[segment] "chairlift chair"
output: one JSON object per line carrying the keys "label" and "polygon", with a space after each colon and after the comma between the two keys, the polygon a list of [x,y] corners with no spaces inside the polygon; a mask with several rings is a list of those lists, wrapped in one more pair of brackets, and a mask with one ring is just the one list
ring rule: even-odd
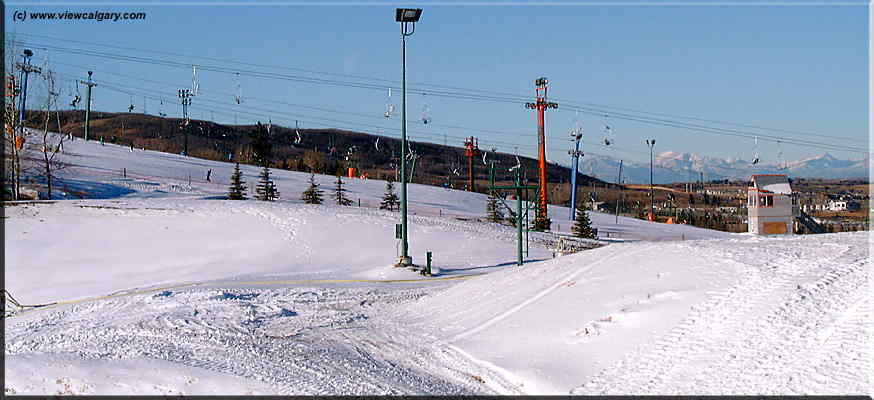
{"label": "chairlift chair", "polygon": [[238,71],[235,75],[236,77],[236,93],[234,97],[235,101],[238,105],[243,103],[242,88],[241,89],[240,75]]}
{"label": "chairlift chair", "polygon": [[613,144],[612,133],[612,128],[609,122],[609,115],[605,114],[605,120],[604,137],[603,141],[605,146],[609,146]]}
{"label": "chairlift chair", "polygon": [[384,113],[384,117],[387,118],[391,118],[392,115],[395,109],[394,105],[391,101],[391,89],[389,86],[388,90],[388,94],[386,104],[386,110]]}
{"label": "chairlift chair", "polygon": [[[421,117],[423,124],[427,125],[427,124],[431,122],[431,109],[430,105],[426,102],[425,102],[422,109],[422,115]],[[423,92],[422,94],[424,100],[424,96],[427,94]]]}
{"label": "chairlift chair", "polygon": [[752,165],[754,165],[758,164],[759,160],[758,143],[758,139],[756,135],[755,139],[754,150],[754,157],[752,163]]}
{"label": "chairlift chair", "polygon": [[296,144],[300,144],[302,140],[302,138],[299,129],[299,123],[297,119],[295,122],[295,129],[296,137],[294,143]]}

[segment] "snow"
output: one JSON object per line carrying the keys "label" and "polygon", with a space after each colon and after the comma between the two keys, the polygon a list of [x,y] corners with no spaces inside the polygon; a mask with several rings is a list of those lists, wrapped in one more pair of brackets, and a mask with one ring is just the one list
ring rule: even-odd
{"label": "snow", "polygon": [[119,395],[185,395],[191,393],[210,395],[261,395],[273,393],[273,389],[267,385],[227,374],[214,372],[198,368],[187,367],[166,361],[153,359],[132,359],[122,360],[84,359],[72,354],[31,354],[25,355],[6,356],[6,364],[16,366],[7,370],[6,394],[18,395],[35,394],[68,395],[81,395],[111,393]]}
{"label": "snow", "polygon": [[[413,260],[422,264],[426,251],[433,251],[437,277],[426,277],[391,266],[398,251],[393,229],[399,213],[375,209],[385,185],[383,181],[350,179],[347,188],[363,207],[313,206],[297,201],[309,174],[274,170],[283,202],[221,201],[233,165],[80,140],[65,145],[68,159],[77,165],[64,171],[69,186],[59,198],[73,197],[71,189],[94,188],[88,199],[22,203],[5,208],[6,288],[23,304],[59,303],[23,310],[5,319],[5,394],[445,394],[867,394],[872,386],[870,252],[872,244],[866,232],[782,237],[763,237],[723,232],[589,213],[606,246],[553,259],[550,244],[570,229],[567,208],[550,207],[557,234],[532,234],[531,251],[524,266],[515,266],[515,229],[476,220],[485,210],[484,195],[410,184],[410,241]],[[257,169],[242,165],[248,180],[254,181]],[[316,176],[328,190],[335,177]],[[213,183],[202,180],[211,168]]]}
{"label": "snow", "polygon": [[783,239],[750,237],[742,239],[687,242],[618,244],[462,282],[445,291],[422,301],[423,308],[442,310],[436,315],[422,315],[413,310],[405,317],[425,330],[438,332],[439,339],[465,351],[471,358],[499,367],[508,383],[503,394],[786,394],[865,394],[871,387],[871,309],[870,272],[865,233],[792,237]]}

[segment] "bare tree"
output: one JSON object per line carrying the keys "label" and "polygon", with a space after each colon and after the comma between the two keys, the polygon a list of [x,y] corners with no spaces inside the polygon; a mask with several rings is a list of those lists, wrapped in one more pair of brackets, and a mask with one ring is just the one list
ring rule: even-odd
{"label": "bare tree", "polygon": [[[65,140],[65,136],[61,130],[59,112],[57,109],[57,100],[60,93],[57,89],[54,73],[46,64],[43,75],[46,95],[44,104],[44,127],[41,138],[42,168],[43,176],[46,182],[47,188],[47,198],[51,200],[53,191],[53,182],[56,178],[56,173],[64,167],[64,163],[57,159],[58,154],[63,152],[63,144]],[[49,125],[52,108],[55,109],[58,133],[49,133]]]}

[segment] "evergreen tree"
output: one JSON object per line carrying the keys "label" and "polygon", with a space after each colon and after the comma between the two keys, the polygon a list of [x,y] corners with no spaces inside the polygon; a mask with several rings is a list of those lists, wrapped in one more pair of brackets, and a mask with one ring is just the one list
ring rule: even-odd
{"label": "evergreen tree", "polygon": [[308,181],[310,185],[308,189],[303,192],[302,199],[306,204],[323,204],[322,194],[322,190],[319,188],[319,184],[315,182],[314,174],[311,173],[311,176]]}
{"label": "evergreen tree", "polygon": [[257,165],[264,167],[269,166],[272,157],[273,147],[273,143],[270,137],[267,127],[258,122],[255,131],[252,135],[252,145],[253,157]]}
{"label": "evergreen tree", "polygon": [[535,218],[533,226],[533,230],[542,232],[549,231],[551,227],[551,219],[547,217],[546,210],[543,210],[539,200],[535,200]]}
{"label": "evergreen tree", "polygon": [[487,202],[487,217],[488,221],[498,223],[504,221],[504,216],[499,203],[497,195],[494,191],[490,191]]}
{"label": "evergreen tree", "polygon": [[581,204],[581,206],[577,209],[577,213],[574,224],[572,227],[572,231],[575,236],[583,238],[597,239],[595,232],[591,226],[591,222],[587,212],[587,208],[585,204]]}
{"label": "evergreen tree", "polygon": [[397,208],[400,203],[398,196],[395,194],[394,189],[392,178],[388,178],[386,185],[386,191],[383,197],[379,208],[394,211],[396,206]]}
{"label": "evergreen tree", "polygon": [[270,178],[270,173],[269,168],[265,166],[262,170],[259,183],[256,187],[257,199],[264,201],[276,201],[279,197],[279,193],[275,186],[274,182]]}
{"label": "evergreen tree", "polygon": [[245,192],[247,188],[246,189],[245,183],[242,179],[242,175],[241,171],[239,167],[239,163],[236,163],[235,166],[234,171],[231,177],[231,183],[228,196],[228,199],[233,200],[246,200]]}
{"label": "evergreen tree", "polygon": [[340,175],[337,175],[337,180],[333,196],[338,205],[345,206],[349,206],[353,204],[352,200],[346,197],[345,192],[347,191],[341,186],[344,184]]}

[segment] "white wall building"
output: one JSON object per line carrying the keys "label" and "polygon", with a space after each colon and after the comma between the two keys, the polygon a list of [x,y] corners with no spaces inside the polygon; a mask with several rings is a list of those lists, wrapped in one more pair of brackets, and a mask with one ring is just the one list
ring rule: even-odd
{"label": "white wall building", "polygon": [[778,175],[763,174],[751,176],[751,185],[748,189],[748,232],[761,235],[774,234],[793,234],[795,198],[792,194],[792,190],[787,175]]}
{"label": "white wall building", "polygon": [[852,200],[830,200],[826,208],[830,211],[857,211],[860,207],[859,203]]}

